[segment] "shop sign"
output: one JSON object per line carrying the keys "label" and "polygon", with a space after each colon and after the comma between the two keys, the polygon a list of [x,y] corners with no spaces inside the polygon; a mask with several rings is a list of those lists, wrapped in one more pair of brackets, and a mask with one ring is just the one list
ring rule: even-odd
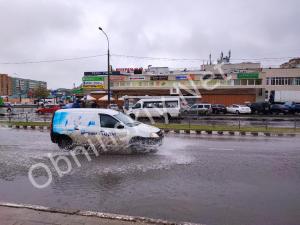
{"label": "shop sign", "polygon": [[145,80],[145,76],[131,76],[130,75],[129,80],[134,81]]}
{"label": "shop sign", "polygon": [[85,89],[90,89],[88,90],[93,89],[98,89],[96,90],[100,89],[104,89],[104,85],[86,85],[82,87]]}
{"label": "shop sign", "polygon": [[238,73],[237,76],[238,79],[259,79],[259,73]]}
{"label": "shop sign", "polygon": [[126,77],[128,76],[120,76],[112,75],[114,76],[110,76],[110,80],[113,81],[122,81],[126,80]]}
{"label": "shop sign", "polygon": [[[106,76],[108,75],[107,71],[97,71],[93,72],[84,72],[84,76]],[[111,70],[110,75],[119,75],[121,74],[120,71],[112,71]]]}
{"label": "shop sign", "polygon": [[92,82],[104,81],[104,77],[102,76],[84,76],[82,79],[83,82],[94,81]]}
{"label": "shop sign", "polygon": [[151,75],[150,80],[156,81],[154,80],[168,80],[168,76],[162,76],[158,75],[160,76],[152,76]]}
{"label": "shop sign", "polygon": [[189,74],[191,75],[180,75],[176,76],[176,80],[194,80],[195,79],[195,75],[193,74]]}
{"label": "shop sign", "polygon": [[120,72],[129,73],[133,73],[135,71],[143,71],[143,68],[117,68],[116,71]]}

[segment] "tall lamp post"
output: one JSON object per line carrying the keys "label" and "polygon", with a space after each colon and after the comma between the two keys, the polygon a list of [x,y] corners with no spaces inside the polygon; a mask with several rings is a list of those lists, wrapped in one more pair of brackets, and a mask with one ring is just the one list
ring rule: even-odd
{"label": "tall lamp post", "polygon": [[109,106],[111,102],[111,98],[110,94],[111,96],[110,83],[110,48],[108,35],[106,33],[100,26],[99,29],[99,30],[103,32],[102,33],[106,36],[107,42],[107,65],[108,81],[108,86],[107,84],[108,88],[107,87],[108,91],[108,95],[107,93],[108,99],[108,104]]}

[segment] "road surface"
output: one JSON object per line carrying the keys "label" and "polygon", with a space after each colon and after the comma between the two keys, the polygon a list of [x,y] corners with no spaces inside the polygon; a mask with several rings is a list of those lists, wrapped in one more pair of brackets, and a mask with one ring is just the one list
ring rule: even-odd
{"label": "road surface", "polygon": [[[52,207],[79,209],[148,217],[179,221],[184,221],[215,225],[227,224],[236,225],[245,224],[300,225],[300,138],[266,137],[234,137],[202,136],[198,137],[178,136],[168,136],[158,153],[145,155],[118,155],[92,156],[89,162],[84,155],[78,156],[80,167],[67,152],[60,151],[57,146],[51,143],[47,132],[8,129],[0,128],[0,201],[40,205]],[[47,188],[41,189],[34,188],[28,177],[29,168],[38,163],[44,163],[50,169],[53,179],[51,183]],[[70,160],[72,168],[69,174],[60,177],[48,157],[49,152],[55,157],[64,156]],[[47,182],[47,175],[42,169],[35,172],[37,182]],[[61,162],[59,166],[63,169],[67,168],[65,163]]]}

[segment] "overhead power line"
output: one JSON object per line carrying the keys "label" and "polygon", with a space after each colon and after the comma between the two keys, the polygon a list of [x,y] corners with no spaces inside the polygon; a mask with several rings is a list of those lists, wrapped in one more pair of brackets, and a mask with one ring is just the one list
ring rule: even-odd
{"label": "overhead power line", "polygon": [[172,61],[201,61],[206,60],[208,59],[191,58],[176,58],[162,57],[158,57],[142,56],[125,55],[119,54],[112,54],[112,56],[116,57],[131,58],[138,59],[151,60],[155,60]]}
{"label": "overhead power line", "polygon": [[4,65],[8,65],[25,64],[33,64],[46,63],[61,62],[68,61],[72,61],[86,59],[99,57],[104,56],[106,56],[106,54],[100,54],[98,55],[87,56],[75,57],[69,58],[57,59],[41,60],[33,61],[35,60],[29,61],[11,62],[0,62],[0,64]]}
{"label": "overhead power line", "polygon": [[[208,61],[208,59],[198,58],[177,58],[159,57],[140,56],[127,55],[117,54],[113,54],[111,55],[115,57],[132,58],[136,59],[153,60],[157,60],[176,61]],[[249,60],[251,61],[255,61],[262,60],[260,61],[285,60],[295,58],[295,56],[289,56],[287,57],[280,57],[266,58],[268,57],[260,58],[240,58],[230,59],[233,61],[245,61]]]}
{"label": "overhead power line", "polygon": [[[82,60],[106,56],[108,54],[97,54],[99,55],[82,56],[78,57],[66,58],[59,59],[39,60],[22,61],[12,62],[0,62],[0,65],[13,65],[30,64],[51,63],[60,62],[71,61]],[[198,62],[208,61],[208,59],[194,58],[179,58],[161,57],[141,56],[128,55],[120,54],[111,54],[112,57],[123,58],[128,58],[144,60],[149,60],[170,61],[200,61]],[[271,61],[284,60],[288,60],[296,57],[292,56],[289,56],[287,57],[274,57],[266,58],[268,57],[260,58],[241,58],[231,59],[231,61]]]}

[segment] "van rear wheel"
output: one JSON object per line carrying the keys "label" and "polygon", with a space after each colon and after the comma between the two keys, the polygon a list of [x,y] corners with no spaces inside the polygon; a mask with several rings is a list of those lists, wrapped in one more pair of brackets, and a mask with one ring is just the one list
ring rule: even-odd
{"label": "van rear wheel", "polygon": [[61,149],[70,150],[73,148],[73,143],[72,139],[66,136],[63,136],[59,138],[57,143],[59,148]]}

